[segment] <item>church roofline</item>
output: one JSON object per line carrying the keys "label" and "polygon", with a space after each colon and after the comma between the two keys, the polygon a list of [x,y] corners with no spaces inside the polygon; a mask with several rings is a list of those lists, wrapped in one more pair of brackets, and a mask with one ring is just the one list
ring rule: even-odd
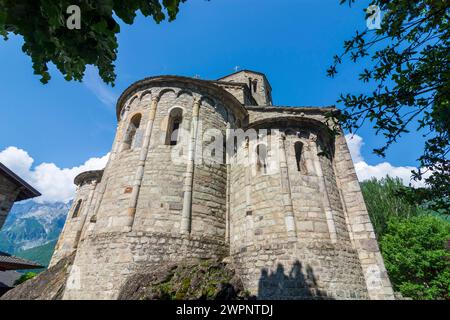
{"label": "church roofline", "polygon": [[323,112],[321,113],[329,112],[333,112],[337,114],[341,111],[334,106],[335,105],[331,105],[329,106],[246,106],[246,108],[250,111],[276,112],[290,111],[291,112],[298,113],[307,112],[305,113],[316,112]]}
{"label": "church roofline", "polygon": [[287,130],[290,130],[291,125],[299,124],[308,125],[317,129],[325,136],[331,138],[333,137],[332,130],[328,125],[321,121],[310,117],[299,117],[295,115],[285,115],[277,117],[261,119],[249,123],[246,129],[268,129],[272,127],[282,127]]}
{"label": "church roofline", "polygon": [[211,90],[216,93],[227,102],[231,103],[226,105],[231,108],[238,114],[244,118],[248,113],[242,104],[233,95],[210,80],[204,80],[187,77],[170,75],[159,75],[161,76],[148,77],[135,82],[125,89],[118,99],[116,106],[116,115],[118,120],[120,120],[120,114],[124,104],[129,96],[139,89],[148,87],[150,85],[156,85],[160,83],[175,82],[186,84],[196,85]]}

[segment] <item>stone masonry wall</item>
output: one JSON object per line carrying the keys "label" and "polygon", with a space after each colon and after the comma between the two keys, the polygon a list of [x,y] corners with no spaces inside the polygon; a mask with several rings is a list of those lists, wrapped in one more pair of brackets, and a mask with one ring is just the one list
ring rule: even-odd
{"label": "stone masonry wall", "polygon": [[[92,181],[89,181],[78,187],[76,197],[74,198],[72,206],[67,215],[65,224],[54,250],[50,265],[51,266],[55,265],[59,260],[69,255],[76,250],[86,223],[88,223],[88,216],[90,207],[96,186],[96,182]],[[79,201],[81,201],[81,205],[77,216],[74,216],[74,211]]]}
{"label": "stone masonry wall", "polygon": [[246,70],[236,73],[224,78],[220,79],[221,81],[234,82],[246,84],[249,88],[252,95],[258,106],[266,106],[271,104],[272,102],[270,85],[262,74],[250,72],[251,71],[244,71]]}
{"label": "stone masonry wall", "polygon": [[268,244],[255,244],[244,248],[233,256],[237,268],[246,288],[252,294],[257,295],[259,299],[368,299],[364,278],[362,275],[360,263],[355,251],[344,245],[334,244],[321,240],[314,241],[290,242],[284,242]]}
{"label": "stone masonry wall", "polygon": [[13,205],[16,198],[20,191],[20,189],[13,183],[9,180],[3,176],[0,176],[0,229],[1,229],[11,208]]}
{"label": "stone masonry wall", "polygon": [[[104,171],[101,183],[96,187],[86,225],[84,226],[65,294],[64,299],[111,299],[116,297],[125,278],[143,264],[147,265],[179,261],[186,258],[201,259],[224,257],[228,254],[228,247],[225,241],[225,223],[227,175],[226,166],[222,163],[195,161],[193,172],[189,176],[189,166],[186,160],[189,149],[185,147],[184,142],[189,142],[193,129],[195,104],[199,103],[196,153],[206,152],[211,139],[209,129],[213,128],[225,134],[228,122],[234,123],[237,118],[220,100],[210,96],[199,88],[180,88],[175,85],[162,87],[155,86],[142,89],[131,96],[127,101],[119,123],[110,159]],[[172,108],[182,108],[182,120],[179,142],[175,147],[165,143]],[[141,121],[130,149],[122,147],[130,121],[137,113],[141,114]],[[189,212],[190,230],[183,230],[182,220]],[[130,211],[131,200],[138,187],[135,212]],[[186,199],[186,188],[189,184],[191,178],[192,191],[191,198]],[[141,151],[147,138],[149,142],[148,151],[144,158]],[[141,180],[136,185],[137,169],[142,170]],[[147,124],[153,120],[150,135]],[[182,156],[173,158],[174,153]]]}
{"label": "stone masonry wall", "polygon": [[96,300],[111,299],[116,299],[127,278],[132,275],[143,266],[148,267],[155,266],[155,268],[169,262],[178,262],[188,258],[195,260],[212,259],[224,257],[227,253],[227,245],[223,242],[205,237],[200,237],[172,235],[166,233],[134,232],[122,233],[105,233],[87,236],[82,247],[78,251],[70,273],[63,299],[92,299]]}
{"label": "stone masonry wall", "polygon": [[353,245],[358,253],[360,261],[368,287],[368,290],[370,299],[394,299],[393,290],[384,265],[383,259],[380,252],[375,234],[365,204],[347,144],[343,135],[339,135],[336,140],[336,153],[335,164],[339,187],[342,192],[342,199],[347,213],[351,237],[353,241]]}
{"label": "stone masonry wall", "polygon": [[[289,299],[294,298],[320,298],[359,299],[367,297],[367,290],[357,252],[352,246],[331,160],[319,154],[325,147],[321,133],[307,123],[288,128],[290,133],[280,136],[274,131],[269,135],[268,150],[268,169],[266,173],[258,172],[255,167],[256,146],[262,142],[249,140],[248,144],[243,144],[237,154],[236,164],[231,166],[231,183],[230,252],[240,269],[246,286],[251,292],[261,298]],[[299,172],[294,146],[297,141],[303,144]],[[285,217],[292,212],[294,223],[293,230],[290,231]],[[286,158],[287,172],[282,170],[280,152],[285,152]],[[266,129],[283,130],[287,127],[271,127],[269,123]],[[289,186],[285,191],[284,184]],[[284,140],[280,148],[279,142]],[[275,289],[280,287],[287,286],[282,289]]]}

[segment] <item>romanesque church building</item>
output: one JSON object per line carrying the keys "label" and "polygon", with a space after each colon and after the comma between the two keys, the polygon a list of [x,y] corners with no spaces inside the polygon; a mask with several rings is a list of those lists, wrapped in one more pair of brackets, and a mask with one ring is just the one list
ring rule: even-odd
{"label": "romanesque church building", "polygon": [[[124,91],[117,102],[117,128],[108,163],[104,170],[84,172],[76,177],[77,193],[52,259],[51,266],[67,255],[76,254],[63,295],[63,299],[117,299],[124,281],[140,269],[188,260],[225,259],[233,264],[247,291],[261,299],[392,299],[393,292],[367,211],[346,141],[342,133],[333,134],[332,115],[339,111],[333,107],[289,107],[273,105],[270,84],[265,75],[258,72],[243,70],[214,81],[176,76],[156,76],[137,81]],[[284,278],[282,286],[274,287],[268,275]]]}

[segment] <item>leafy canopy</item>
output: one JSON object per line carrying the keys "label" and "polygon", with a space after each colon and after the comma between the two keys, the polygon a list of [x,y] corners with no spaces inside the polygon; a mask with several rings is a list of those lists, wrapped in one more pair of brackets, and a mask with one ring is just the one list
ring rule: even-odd
{"label": "leafy canopy", "polygon": [[388,177],[380,180],[374,179],[360,183],[366,205],[378,239],[380,243],[381,252],[391,281],[395,290],[401,292],[403,296],[415,299],[449,299],[450,289],[450,217],[429,210],[420,206],[412,204],[406,196],[409,188],[402,185],[401,180]]}
{"label": "leafy canopy", "polygon": [[393,218],[410,218],[422,214],[429,213],[426,210],[415,204],[411,204],[408,198],[404,194],[408,187],[405,187],[400,179],[387,176],[388,177],[378,180],[375,178],[361,183],[361,188],[367,209],[376,234],[379,240],[385,234],[389,220]]}
{"label": "leafy canopy", "polygon": [[406,219],[391,219],[388,225],[386,233],[380,241],[380,245],[388,273],[395,289],[401,292],[403,296],[410,297],[414,299],[446,299],[450,299],[450,261],[449,257],[450,226],[449,222],[430,215],[423,215]]}
{"label": "leafy canopy", "polygon": [[[449,157],[450,145],[450,52],[449,48],[450,26],[450,2],[446,0],[376,0],[371,3],[378,5],[382,13],[381,29],[358,32],[350,39],[344,42],[343,54],[335,55],[333,63],[327,71],[328,76],[335,77],[345,57],[362,65],[359,79],[366,84],[371,94],[341,94],[338,102],[343,103],[344,108],[338,117],[344,129],[355,132],[366,122],[370,122],[377,133],[384,135],[386,143],[373,151],[377,154],[384,156],[388,148],[412,128],[422,133],[427,138],[423,153],[418,160],[422,169],[412,173],[415,179],[424,179],[430,188],[418,190],[415,196],[419,202],[427,202],[435,209],[439,208],[449,212],[450,182],[450,161]],[[340,0],[340,4],[356,2],[354,0]],[[431,172],[431,176],[423,176],[426,171]]]}
{"label": "leafy canopy", "polygon": [[[102,79],[107,83],[114,84],[116,77],[114,69],[114,62],[117,56],[118,46],[116,34],[120,32],[119,19],[125,23],[132,24],[139,10],[145,17],[152,17],[157,24],[165,20],[167,15],[170,22],[178,15],[180,3],[187,1],[185,0],[35,0],[0,0],[0,34],[7,41],[9,33],[23,36],[24,42],[22,51],[31,57],[35,75],[41,75],[41,83],[47,83],[51,78],[48,69],[49,62],[53,62],[67,80],[74,80],[81,81],[87,64],[96,66]],[[78,5],[81,11],[81,29],[70,30],[66,24],[70,14],[65,13],[70,5]]]}

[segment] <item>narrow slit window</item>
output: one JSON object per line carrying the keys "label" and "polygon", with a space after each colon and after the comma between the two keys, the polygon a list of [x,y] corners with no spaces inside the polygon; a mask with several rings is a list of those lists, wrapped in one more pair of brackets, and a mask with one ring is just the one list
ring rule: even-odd
{"label": "narrow slit window", "polygon": [[180,136],[179,133],[181,127],[182,121],[182,109],[180,108],[175,108],[171,110],[169,117],[168,127],[166,140],[166,144],[172,146],[176,145],[179,141]]}
{"label": "narrow slit window", "polygon": [[296,161],[297,169],[298,172],[302,172],[302,163],[301,165],[302,160],[303,144],[304,143],[297,141],[294,145]]}
{"label": "narrow slit window", "polygon": [[267,148],[265,145],[261,144],[257,146],[257,151],[256,149],[257,155],[257,160],[256,167],[258,172],[265,174],[267,173]]}
{"label": "narrow slit window", "polygon": [[78,200],[74,209],[72,216],[72,218],[75,218],[79,216],[80,210],[81,208],[82,200]]}
{"label": "narrow slit window", "polygon": [[174,120],[172,131],[170,143],[170,145],[176,145],[178,141],[178,136],[180,124],[180,121],[176,120],[175,122]]}
{"label": "narrow slit window", "polygon": [[132,118],[129,125],[123,145],[123,150],[127,150],[131,148],[135,142],[137,130],[138,130],[140,125],[141,119],[141,114],[137,114],[132,117]]}

